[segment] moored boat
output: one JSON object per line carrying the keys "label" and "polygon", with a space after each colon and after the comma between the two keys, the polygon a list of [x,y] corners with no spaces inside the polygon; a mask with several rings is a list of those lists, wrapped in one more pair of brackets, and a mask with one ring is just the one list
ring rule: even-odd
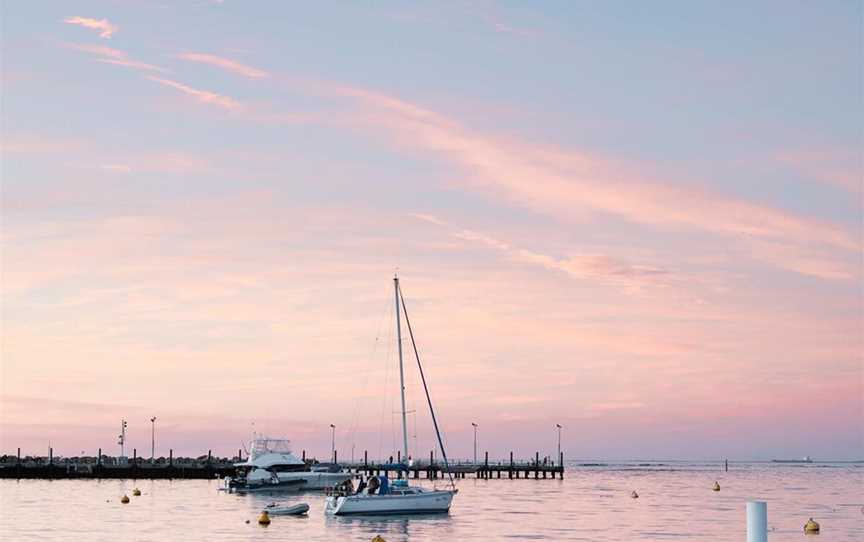
{"label": "moored boat", "polygon": [[[435,414],[407,311],[399,284],[399,277],[394,277],[396,328],[396,335],[399,365],[402,429],[403,444],[402,458],[409,458],[403,359],[401,331],[401,322],[403,312],[408,329],[439,447],[444,461],[445,471],[449,473],[451,487],[447,489],[429,489],[417,486],[410,486],[406,480],[397,480],[390,484],[386,475],[371,477],[368,486],[362,482],[356,493],[334,494],[327,497],[325,505],[325,513],[338,516],[351,515],[372,515],[448,513],[454,497],[458,492],[455,486]],[[406,479],[408,473],[406,465],[405,470]]]}
{"label": "moored boat", "polygon": [[294,455],[288,440],[258,437],[253,439],[247,461],[234,464],[237,469],[237,476],[226,479],[226,489],[232,492],[242,493],[267,491],[272,492],[280,491],[317,490],[335,487],[350,479],[352,475],[331,469],[323,470],[317,469]]}

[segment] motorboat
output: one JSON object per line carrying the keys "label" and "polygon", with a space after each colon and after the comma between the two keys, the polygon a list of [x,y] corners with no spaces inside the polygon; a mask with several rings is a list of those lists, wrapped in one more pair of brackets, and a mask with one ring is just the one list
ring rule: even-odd
{"label": "motorboat", "polygon": [[351,479],[351,474],[335,471],[331,468],[324,470],[308,464],[293,454],[289,440],[257,437],[252,440],[248,460],[234,464],[237,471],[236,477],[226,477],[225,489],[235,493],[310,490],[319,490],[335,487]]}
{"label": "motorboat", "polygon": [[403,448],[401,457],[409,459],[408,446],[408,438],[401,329],[401,322],[403,313],[405,319],[438,442],[445,465],[445,471],[450,475],[450,488],[446,489],[426,488],[418,486],[410,486],[407,481],[408,465],[402,465],[406,478],[397,480],[391,483],[386,475],[371,477],[366,485],[362,480],[357,492],[339,491],[328,496],[325,505],[325,513],[338,516],[351,515],[371,515],[447,513],[457,492],[444,447],[416,344],[398,278],[394,277],[396,328],[396,334],[399,365]]}

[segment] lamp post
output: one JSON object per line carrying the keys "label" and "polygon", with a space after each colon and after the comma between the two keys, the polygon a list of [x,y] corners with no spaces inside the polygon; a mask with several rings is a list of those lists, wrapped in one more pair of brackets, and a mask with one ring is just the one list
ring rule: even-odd
{"label": "lamp post", "polygon": [[[556,427],[558,431],[558,441],[557,446],[558,456],[558,460],[560,463],[561,455],[561,437],[562,425],[556,423]],[[562,466],[564,465],[560,465],[558,466]]]}
{"label": "lamp post", "polygon": [[335,424],[330,424],[331,432],[331,461],[335,463]]}
{"label": "lamp post", "polygon": [[155,428],[156,416],[150,418],[151,424],[151,464],[155,463]]}
{"label": "lamp post", "polygon": [[477,423],[472,422],[472,424],[474,431],[473,456],[473,462],[476,467],[477,461],[477,433],[478,427],[479,427]]}
{"label": "lamp post", "polygon": [[122,463],[125,458],[125,448],[126,434],[127,422],[124,418],[121,421],[121,433],[118,437],[118,443],[121,449],[120,460]]}

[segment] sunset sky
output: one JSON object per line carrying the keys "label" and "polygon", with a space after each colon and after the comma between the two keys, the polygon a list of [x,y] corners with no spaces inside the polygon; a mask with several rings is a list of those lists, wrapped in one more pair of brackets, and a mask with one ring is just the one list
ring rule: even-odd
{"label": "sunset sky", "polygon": [[[862,309],[862,2],[426,2],[103,1],[97,2],[3,2],[2,7],[2,360],[0,367],[0,453],[47,453],[49,440],[58,454],[116,453],[120,419],[130,420],[129,445],[150,456],[150,416],[157,416],[157,454],[233,454],[253,431],[291,438],[297,449],[325,458],[334,422],[340,457],[394,454],[398,404],[391,276],[398,270],[450,455],[470,457],[473,421],[479,424],[480,448],[494,457],[555,454],[557,422],[563,425],[563,448],[568,458],[766,459],[810,455],[817,459],[864,459],[864,313]],[[415,452],[427,457],[434,440],[413,364],[408,387]]]}

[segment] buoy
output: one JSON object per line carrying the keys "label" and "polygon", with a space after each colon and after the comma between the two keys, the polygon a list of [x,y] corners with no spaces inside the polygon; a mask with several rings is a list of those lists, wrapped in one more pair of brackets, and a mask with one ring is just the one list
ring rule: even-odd
{"label": "buoy", "polygon": [[134,488],[132,494],[134,496],[139,496],[141,495],[141,491],[137,488]]}
{"label": "buoy", "polygon": [[636,491],[632,491],[631,495],[632,496],[630,497],[635,499],[640,497]]}
{"label": "buoy", "polygon": [[719,484],[716,480],[712,489],[714,490],[712,491],[720,491],[720,489],[721,489]]}
{"label": "buoy", "polygon": [[248,524],[250,523],[250,520],[246,519],[248,520],[245,520],[245,523]]}
{"label": "buoy", "polygon": [[379,535],[376,535],[372,540],[371,542],[386,542],[384,538]]}
{"label": "buoy", "polygon": [[820,526],[817,522],[810,518],[807,522],[804,527],[804,532],[807,534],[818,534],[820,531]]}
{"label": "buoy", "polygon": [[267,511],[262,511],[258,518],[258,523],[261,525],[269,525],[271,522],[269,515]]}
{"label": "buoy", "polygon": [[121,503],[126,504],[130,502],[130,500],[128,496],[127,495],[123,495],[123,496],[120,500]]}

